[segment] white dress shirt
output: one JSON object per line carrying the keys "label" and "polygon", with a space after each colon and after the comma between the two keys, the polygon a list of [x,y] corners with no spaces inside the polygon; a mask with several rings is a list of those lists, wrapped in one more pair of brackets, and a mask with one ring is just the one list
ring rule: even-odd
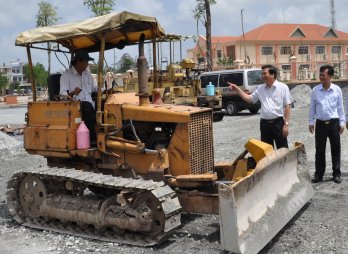
{"label": "white dress shirt", "polygon": [[292,103],[293,101],[291,94],[287,85],[276,80],[270,88],[265,84],[260,85],[251,95],[251,102],[255,103],[260,100],[261,103],[260,118],[269,120],[284,116],[284,107]]}
{"label": "white dress shirt", "polygon": [[83,72],[82,71],[82,75],[79,74],[73,66],[72,66],[64,72],[61,76],[60,81],[60,95],[68,95],[68,91],[69,92],[73,91],[76,87],[80,87],[81,91],[78,95],[74,96],[74,100],[87,101],[91,103],[94,107],[94,104],[91,96],[92,92],[97,92],[97,87],[89,70],[88,69]]}

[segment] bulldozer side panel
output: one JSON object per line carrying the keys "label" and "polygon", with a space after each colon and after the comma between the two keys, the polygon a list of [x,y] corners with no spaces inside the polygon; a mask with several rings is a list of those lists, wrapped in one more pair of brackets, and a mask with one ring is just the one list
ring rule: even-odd
{"label": "bulldozer side panel", "polygon": [[48,149],[63,149],[68,150],[75,149],[76,147],[76,129],[66,128],[66,126],[49,126],[47,129],[47,137],[46,144]]}
{"label": "bulldozer side panel", "polygon": [[219,199],[217,194],[208,194],[203,192],[195,191],[183,191],[181,190],[177,192],[177,193],[180,203],[183,209],[183,212],[191,213],[208,214],[213,214],[218,215],[219,213]]}
{"label": "bulldozer side panel", "polygon": [[161,158],[161,156],[148,154],[143,154],[141,158],[141,160],[139,160],[139,154],[126,153],[124,157],[124,161],[133,168],[136,169],[136,173],[143,175],[148,175],[149,171],[153,172],[158,171],[163,174],[163,172],[164,168],[168,167],[168,160],[165,158]]}
{"label": "bulldozer side panel", "polygon": [[32,102],[28,104],[28,113],[27,126],[24,131],[24,147],[28,150],[45,150],[50,151],[65,152],[76,149],[76,132],[78,125],[81,120],[80,106],[80,102]]}
{"label": "bulldozer side panel", "polygon": [[24,148],[27,149],[32,149],[37,150],[46,149],[47,131],[46,133],[47,128],[45,127],[31,127],[29,126],[24,128]]}
{"label": "bulldozer side panel", "polygon": [[190,174],[190,163],[191,159],[190,156],[189,141],[188,124],[178,124],[176,128],[175,132],[168,147],[169,158],[170,170],[170,174],[175,176],[180,175]]}
{"label": "bulldozer side panel", "polygon": [[117,156],[117,158],[104,153],[103,159],[104,163],[98,164],[98,167],[111,170],[119,170],[117,175],[122,175],[122,173],[128,173],[126,172],[120,172],[124,169],[121,169],[120,165],[129,165],[136,175],[142,175],[146,178],[149,178],[149,174],[156,175],[159,181],[163,180],[164,170],[169,167],[168,156],[166,153],[152,154],[141,154],[141,161],[140,158],[139,153],[126,152],[121,150],[115,149],[107,149],[107,153],[111,153]]}
{"label": "bulldozer side panel", "polygon": [[157,105],[141,106],[141,107],[134,105],[126,104],[122,106],[123,118],[125,120],[130,119],[134,121],[144,121],[159,122],[186,123],[190,121],[190,113],[196,111],[200,110],[197,108],[191,108],[183,106],[184,107],[174,107],[171,105]]}

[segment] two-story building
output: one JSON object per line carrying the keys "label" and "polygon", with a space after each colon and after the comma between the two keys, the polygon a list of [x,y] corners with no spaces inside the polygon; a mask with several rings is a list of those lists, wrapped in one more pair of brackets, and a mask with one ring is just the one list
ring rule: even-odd
{"label": "two-story building", "polygon": [[[280,71],[280,78],[283,80],[304,80],[317,79],[320,66],[327,64],[332,64],[335,68],[335,78],[347,78],[348,35],[347,33],[327,27],[315,24],[266,24],[237,37],[225,37],[213,36],[212,43],[213,69],[216,70],[220,69],[241,68],[259,67],[266,64],[272,64],[277,66]],[[205,56],[206,49],[204,36],[200,36],[194,49],[187,50],[188,56],[198,62]]]}
{"label": "two-story building", "polygon": [[[4,62],[0,67],[0,71],[1,75],[7,77],[9,84],[13,83],[17,83],[21,86],[28,86],[26,77],[25,76],[23,70],[23,66],[27,63],[23,62],[22,62],[18,59],[16,60],[12,60],[11,59],[10,64],[6,65]],[[2,93],[3,94],[5,94],[5,89],[4,87]]]}

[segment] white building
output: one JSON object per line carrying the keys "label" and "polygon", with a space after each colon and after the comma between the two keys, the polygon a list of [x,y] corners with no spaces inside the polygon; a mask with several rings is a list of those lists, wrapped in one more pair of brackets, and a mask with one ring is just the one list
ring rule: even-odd
{"label": "white building", "polygon": [[[23,70],[23,66],[27,64],[28,63],[22,62],[18,59],[16,60],[12,60],[11,59],[10,64],[6,65],[4,62],[0,67],[0,71],[1,75],[6,76],[9,82],[9,84],[16,82],[19,83],[20,86],[27,82],[27,79],[24,74]],[[6,91],[2,91],[3,95],[5,92]],[[7,86],[6,90],[8,88]]]}

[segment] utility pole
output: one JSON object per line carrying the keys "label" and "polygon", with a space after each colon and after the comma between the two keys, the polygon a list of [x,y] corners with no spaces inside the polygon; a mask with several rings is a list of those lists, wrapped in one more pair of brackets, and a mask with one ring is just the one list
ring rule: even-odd
{"label": "utility pole", "polygon": [[284,8],[282,9],[283,15],[283,22],[285,25],[285,19]]}
{"label": "utility pole", "polygon": [[116,53],[114,48],[113,51],[113,70],[112,70],[115,74],[116,72]]}
{"label": "utility pole", "polygon": [[243,36],[244,52],[244,63],[247,64],[247,54],[246,50],[245,35],[244,30],[243,17],[243,13],[244,9],[241,9],[241,16],[242,32]]}
{"label": "utility pole", "polygon": [[148,59],[149,68],[153,67],[152,58],[152,54],[151,45],[149,42],[148,47],[148,57],[149,61]]}
{"label": "utility pole", "polygon": [[331,21],[331,27],[334,29],[336,29],[336,26],[335,13],[334,0],[330,0],[330,5]]}

